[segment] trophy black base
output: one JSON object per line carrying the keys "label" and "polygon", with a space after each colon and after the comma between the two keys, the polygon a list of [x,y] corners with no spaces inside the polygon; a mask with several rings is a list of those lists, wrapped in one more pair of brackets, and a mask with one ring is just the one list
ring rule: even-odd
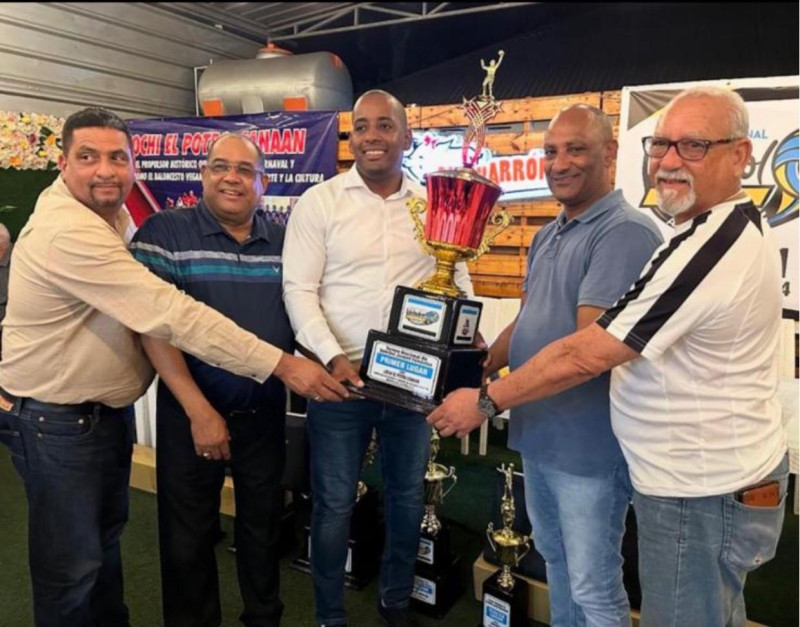
{"label": "trophy black base", "polygon": [[482,591],[482,619],[478,627],[525,627],[529,624],[527,615],[528,601],[528,586],[517,578],[511,590],[507,590],[499,585],[498,579],[502,571],[498,571],[484,581]]}
{"label": "trophy black base", "polygon": [[435,536],[423,531],[421,532],[417,557],[417,566],[438,572],[448,567],[451,561],[450,538],[450,530],[448,525],[443,522],[443,526]]}
{"label": "trophy black base", "polygon": [[[366,586],[378,573],[380,566],[380,558],[383,546],[384,526],[378,511],[378,492],[370,487],[365,495],[357,502],[352,513],[345,569],[345,586],[352,589],[359,590]],[[300,555],[291,563],[291,567],[302,572],[311,574],[311,534],[310,523],[304,526],[304,540]]]}
{"label": "trophy black base", "polygon": [[348,383],[343,384],[353,395],[399,407],[420,414],[427,415],[433,411],[439,404],[416,396],[406,391],[381,384],[371,380],[366,380],[363,388],[359,388]]}
{"label": "trophy black base", "polygon": [[481,387],[482,363],[487,351],[478,348],[445,346],[370,329],[360,370],[360,375],[365,384],[364,388],[353,390],[359,395],[425,414],[430,413],[451,391],[463,387]]}
{"label": "trophy black base", "polygon": [[413,610],[427,616],[437,619],[443,618],[452,607],[463,591],[460,575],[460,556],[454,555],[450,557],[445,565],[441,559],[437,569],[417,561],[415,570],[414,587],[410,601],[410,605]]}

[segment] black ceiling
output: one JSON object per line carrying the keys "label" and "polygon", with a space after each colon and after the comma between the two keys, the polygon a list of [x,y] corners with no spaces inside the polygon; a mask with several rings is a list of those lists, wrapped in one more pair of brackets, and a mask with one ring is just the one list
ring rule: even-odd
{"label": "black ceiling", "polygon": [[377,86],[385,87],[407,102],[430,104],[457,101],[480,90],[480,58],[493,58],[500,47],[506,50],[504,65],[498,72],[494,92],[499,99],[617,89],[624,86],[705,79],[798,74],[798,3],[750,3],[527,3],[513,8],[277,42],[296,53],[330,51],[340,56],[351,73],[356,94]]}

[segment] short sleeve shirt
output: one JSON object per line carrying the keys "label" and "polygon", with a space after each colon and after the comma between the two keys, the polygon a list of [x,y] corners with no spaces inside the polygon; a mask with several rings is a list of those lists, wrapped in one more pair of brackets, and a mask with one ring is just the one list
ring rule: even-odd
{"label": "short sleeve shirt", "polygon": [[[525,285],[526,301],[519,314],[510,343],[510,368],[514,370],[550,343],[576,331],[577,308],[581,306],[608,308],[631,286],[662,239],[652,220],[626,203],[619,190],[608,194],[579,216],[567,221],[564,213],[537,233],[530,248]],[[607,373],[577,387],[543,400],[524,404],[512,410],[509,445],[523,454],[563,471],[586,476],[605,474],[623,460],[619,446],[611,431],[609,408],[609,377]]]}
{"label": "short sleeve shirt", "polygon": [[675,235],[659,250],[634,287],[600,317],[598,324],[642,356],[613,369],[611,384],[611,423],[627,459],[634,487],[643,494],[670,497],[701,497],[728,493],[761,480],[777,466],[786,452],[786,442],[776,395],[778,376],[778,337],[782,306],[780,257],[769,226],[752,203],[743,199],[732,199],[678,226]]}
{"label": "short sleeve shirt", "polygon": [[[215,309],[258,337],[287,352],[292,352],[294,347],[293,333],[282,301],[282,252],[285,228],[267,220],[263,213],[256,212],[250,237],[241,244],[224,230],[202,201],[193,209],[179,209],[163,211],[150,217],[137,232],[130,246],[134,257],[163,279],[174,284],[189,295]],[[262,384],[234,374],[185,353],[186,361],[193,378],[210,402],[220,411],[255,408],[266,403],[280,402],[285,392],[282,383],[272,376]]]}

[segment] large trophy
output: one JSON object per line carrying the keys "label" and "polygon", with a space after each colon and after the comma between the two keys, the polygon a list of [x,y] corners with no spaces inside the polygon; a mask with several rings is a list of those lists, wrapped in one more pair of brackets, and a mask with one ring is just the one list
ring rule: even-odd
{"label": "large trophy", "polygon": [[[363,480],[359,480],[356,489],[356,500],[351,517],[345,573],[345,584],[348,588],[361,589],[376,575],[379,569],[384,533],[383,525],[379,512],[379,498],[377,490],[366,485]],[[305,539],[300,556],[291,563],[292,567],[307,573],[311,573],[311,531],[310,524],[305,526]],[[362,465],[362,471],[373,462],[377,451],[377,443],[373,434]]]}
{"label": "large trophy", "polygon": [[[436,508],[455,485],[457,480],[454,469],[435,462],[439,449],[440,437],[434,429],[431,436],[431,450],[426,473],[424,479],[425,501],[425,512],[421,525],[421,531],[416,564],[414,588],[412,594],[411,603],[415,610],[438,619],[442,618],[449,610],[461,592],[461,584],[459,574],[460,557],[451,553],[450,546],[450,531],[448,525],[439,519],[436,514]],[[452,483],[445,489],[445,483],[448,479]]]}
{"label": "large trophy", "polygon": [[501,513],[503,521],[503,529],[494,530],[494,525],[490,522],[487,531],[488,541],[497,554],[501,569],[484,581],[482,599],[482,621],[479,627],[520,627],[528,625],[527,613],[528,599],[528,590],[526,584],[520,584],[511,571],[531,549],[532,545],[530,537],[514,531],[515,507],[513,496],[513,464],[509,464],[507,468],[504,464],[501,469],[505,476],[505,488],[501,503]]}
{"label": "large trophy", "polygon": [[427,175],[427,203],[418,197],[409,201],[409,209],[415,224],[416,237],[424,251],[435,257],[435,272],[414,287],[400,286],[396,288],[387,332],[370,329],[359,374],[366,385],[362,388],[350,388],[357,394],[422,413],[430,413],[450,391],[462,387],[480,387],[485,350],[473,347],[483,304],[464,298],[466,294],[456,286],[454,279],[455,264],[462,261],[472,261],[488,251],[492,242],[510,223],[512,217],[503,209],[494,209],[502,191],[498,185],[474,171],[473,166],[480,156],[485,138],[486,123],[500,111],[501,106],[484,86],[484,93],[479,97],[464,101],[462,107],[469,122],[462,150],[462,168],[432,172]]}

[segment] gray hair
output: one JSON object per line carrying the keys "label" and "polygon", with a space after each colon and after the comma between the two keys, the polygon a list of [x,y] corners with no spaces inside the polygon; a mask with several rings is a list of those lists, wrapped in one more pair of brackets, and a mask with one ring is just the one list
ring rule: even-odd
{"label": "gray hair", "polygon": [[686,99],[712,98],[721,101],[725,108],[725,113],[728,117],[728,121],[731,137],[740,138],[747,138],[749,131],[749,116],[745,102],[737,92],[722,87],[701,85],[687,89],[678,94],[666,107],[663,114],[667,113],[676,102]]}

